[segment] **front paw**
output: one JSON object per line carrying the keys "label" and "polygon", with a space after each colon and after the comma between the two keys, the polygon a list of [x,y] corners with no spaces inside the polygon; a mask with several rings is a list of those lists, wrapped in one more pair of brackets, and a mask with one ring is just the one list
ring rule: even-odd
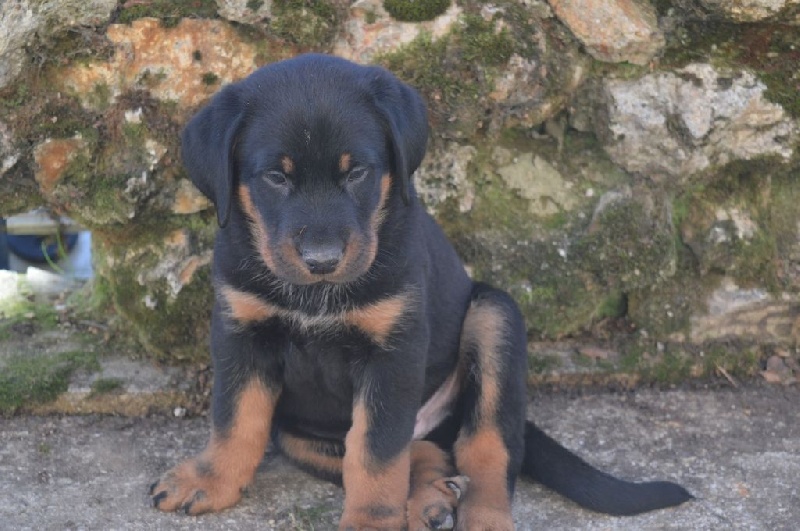
{"label": "front paw", "polygon": [[404,510],[386,505],[375,504],[355,510],[350,510],[346,509],[340,520],[339,531],[407,531],[408,528]]}
{"label": "front paw", "polygon": [[154,507],[166,512],[179,511],[189,515],[196,515],[209,512],[217,512],[235,505],[240,500],[242,491],[245,485],[231,477],[227,477],[215,471],[209,462],[201,458],[196,458],[185,461],[164,474],[160,480],[150,486],[149,493]]}

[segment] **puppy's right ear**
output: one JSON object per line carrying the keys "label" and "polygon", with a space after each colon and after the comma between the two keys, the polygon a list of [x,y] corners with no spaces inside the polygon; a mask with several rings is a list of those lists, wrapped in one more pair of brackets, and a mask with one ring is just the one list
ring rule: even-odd
{"label": "puppy's right ear", "polygon": [[182,160],[191,180],[200,191],[213,202],[216,208],[219,226],[223,227],[227,224],[230,214],[234,183],[234,159],[233,152],[242,120],[244,106],[237,86],[232,85],[225,88],[213,98],[211,102],[191,119],[182,133]]}

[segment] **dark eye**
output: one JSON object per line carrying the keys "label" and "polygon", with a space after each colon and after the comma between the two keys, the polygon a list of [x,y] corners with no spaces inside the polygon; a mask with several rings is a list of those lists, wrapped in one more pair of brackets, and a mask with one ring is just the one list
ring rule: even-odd
{"label": "dark eye", "polygon": [[283,187],[288,186],[289,182],[286,176],[282,172],[276,171],[269,171],[264,175],[264,179],[271,185],[277,187]]}
{"label": "dark eye", "polygon": [[351,184],[354,184],[360,182],[366,178],[369,174],[369,168],[365,166],[359,166],[354,168],[347,174],[346,181]]}

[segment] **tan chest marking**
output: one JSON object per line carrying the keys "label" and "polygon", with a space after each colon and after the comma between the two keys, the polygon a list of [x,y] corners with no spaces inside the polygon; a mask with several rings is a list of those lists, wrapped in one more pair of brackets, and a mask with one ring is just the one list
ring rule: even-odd
{"label": "tan chest marking", "polygon": [[378,344],[383,346],[391,333],[401,321],[409,304],[409,295],[404,293],[345,313],[344,318],[345,323],[362,331]]}
{"label": "tan chest marking", "polygon": [[321,328],[329,328],[339,326],[357,328],[378,344],[383,345],[406,313],[410,302],[410,294],[404,293],[349,311],[316,316],[297,311],[283,309],[263,301],[257,295],[236,289],[228,285],[222,285],[219,289],[228,317],[240,325],[247,325],[265,321],[276,317],[288,321],[302,329]]}

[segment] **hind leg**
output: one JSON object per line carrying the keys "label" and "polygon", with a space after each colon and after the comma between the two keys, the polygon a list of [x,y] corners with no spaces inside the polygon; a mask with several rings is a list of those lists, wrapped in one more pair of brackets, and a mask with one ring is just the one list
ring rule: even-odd
{"label": "hind leg", "polygon": [[457,514],[457,529],[473,531],[510,531],[514,529],[511,513],[511,502],[515,481],[520,469],[524,451],[524,425],[525,421],[527,358],[525,328],[517,306],[506,293],[481,284],[476,284],[472,301],[464,322],[460,354],[466,376],[462,391],[463,420],[454,447],[455,462],[459,473],[470,478],[469,489],[459,504]]}
{"label": "hind leg", "polygon": [[468,479],[464,476],[458,476],[452,461],[451,456],[433,443],[426,441],[414,441],[411,446],[411,473],[410,492],[407,509],[409,531],[421,531],[429,529],[453,530],[458,502],[468,489]]}
{"label": "hind leg", "polygon": [[[410,447],[411,470],[410,477],[410,489],[407,507],[408,527],[409,531],[422,531],[430,529],[453,529],[456,509],[459,500],[468,487],[468,479],[463,476],[458,476],[450,455],[429,441],[413,441]],[[315,475],[341,484],[344,452],[344,445],[338,442],[317,440],[280,432],[277,441],[284,454],[297,465]]]}

